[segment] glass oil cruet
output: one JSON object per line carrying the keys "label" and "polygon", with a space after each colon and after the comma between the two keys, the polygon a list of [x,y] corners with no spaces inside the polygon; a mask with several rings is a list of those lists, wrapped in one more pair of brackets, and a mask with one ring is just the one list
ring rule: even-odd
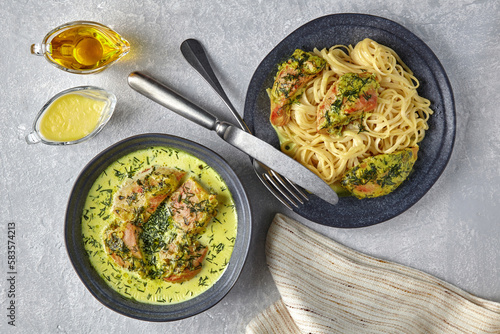
{"label": "glass oil cruet", "polygon": [[62,25],[49,32],[45,37],[42,43],[31,45],[31,53],[36,55],[43,56],[52,64],[58,68],[72,73],[81,74],[87,74],[100,72],[117,61],[128,53],[130,49],[130,43],[112,29],[97,22],[85,21],[74,21]]}

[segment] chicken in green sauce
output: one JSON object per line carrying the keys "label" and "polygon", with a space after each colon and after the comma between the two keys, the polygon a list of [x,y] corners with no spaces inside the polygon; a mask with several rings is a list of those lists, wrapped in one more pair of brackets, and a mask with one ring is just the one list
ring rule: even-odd
{"label": "chicken in green sauce", "polygon": [[314,54],[297,49],[288,60],[282,63],[279,67],[272,88],[268,90],[271,106],[270,121],[275,126],[282,126],[287,124],[290,118],[290,109],[295,100],[302,94],[306,84],[320,73],[325,67],[326,61],[320,57],[314,55]]}
{"label": "chicken in green sauce", "polygon": [[200,184],[190,177],[181,182],[186,173],[174,168],[159,166],[153,166],[125,180],[113,198],[113,213],[117,217],[104,233],[105,250],[119,266],[138,273],[142,277],[164,280],[175,283],[182,282],[190,279],[200,272],[203,260],[209,249],[198,241],[199,234],[203,232],[207,225],[217,213],[217,195],[206,191]]}
{"label": "chicken in green sauce", "polygon": [[375,79],[375,75],[365,72],[361,73],[349,73],[342,75],[336,83],[332,85],[323,100],[318,106],[317,111],[317,129],[318,133],[327,134],[340,134],[343,126],[348,124],[363,117],[366,113],[375,109],[377,105],[378,91],[379,85]]}
{"label": "chicken in green sauce", "polygon": [[357,165],[348,170],[341,179],[341,185],[359,199],[368,198],[372,198],[387,195],[396,189],[409,175],[417,158],[418,146],[408,148],[389,154],[382,154],[370,157],[364,159]]}

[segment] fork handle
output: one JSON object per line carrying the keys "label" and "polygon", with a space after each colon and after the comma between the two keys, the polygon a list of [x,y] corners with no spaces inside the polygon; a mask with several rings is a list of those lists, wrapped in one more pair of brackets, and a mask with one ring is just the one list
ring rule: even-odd
{"label": "fork handle", "polygon": [[216,92],[232,113],[241,129],[242,129],[250,133],[250,130],[232,104],[223,89],[217,77],[214,73],[210,64],[206,53],[203,47],[199,41],[195,39],[187,39],[180,45],[181,52],[187,61],[207,82]]}

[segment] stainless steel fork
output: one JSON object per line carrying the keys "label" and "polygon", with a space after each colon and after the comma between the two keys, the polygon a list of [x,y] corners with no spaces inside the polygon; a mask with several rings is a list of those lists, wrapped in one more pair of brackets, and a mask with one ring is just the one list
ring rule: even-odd
{"label": "stainless steel fork", "polygon": [[[236,120],[240,128],[250,133],[249,129],[230,101],[213,71],[203,47],[200,42],[194,39],[187,39],[181,45],[181,51],[183,55],[188,62],[207,82],[216,92],[231,112]],[[252,159],[252,163],[255,171],[260,180],[273,195],[283,204],[289,209],[293,211],[293,207],[297,208],[309,199],[306,194],[287,178],[283,177],[259,161]]]}

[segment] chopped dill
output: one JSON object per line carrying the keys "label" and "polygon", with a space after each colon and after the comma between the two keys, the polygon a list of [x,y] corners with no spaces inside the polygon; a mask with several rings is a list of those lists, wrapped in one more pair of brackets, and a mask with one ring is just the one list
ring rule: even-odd
{"label": "chopped dill", "polygon": [[198,286],[208,286],[207,282],[208,278],[208,276],[204,276],[206,277],[200,277],[198,281]]}

